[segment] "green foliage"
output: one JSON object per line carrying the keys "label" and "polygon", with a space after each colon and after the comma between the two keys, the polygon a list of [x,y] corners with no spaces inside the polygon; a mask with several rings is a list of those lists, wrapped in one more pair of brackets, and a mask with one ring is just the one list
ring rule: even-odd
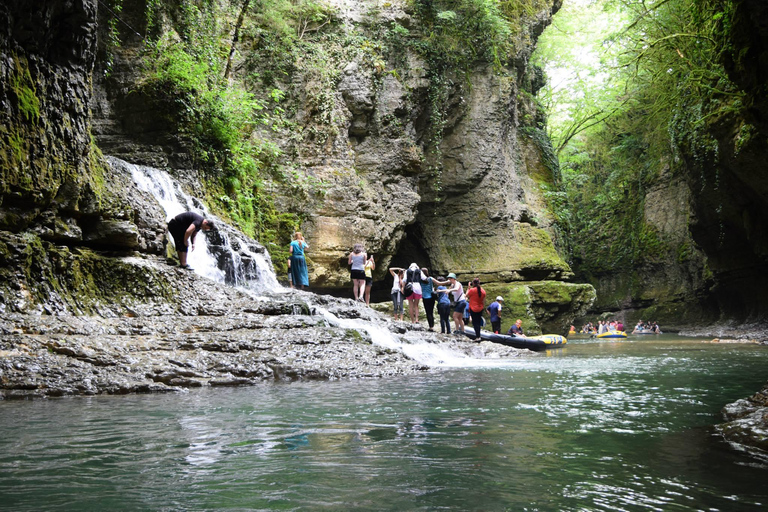
{"label": "green foliage", "polygon": [[113,51],[122,44],[119,26],[121,22],[119,16],[123,9],[122,0],[112,0],[107,4],[103,4],[106,10],[109,12],[106,42],[105,69],[107,76],[111,74],[114,62]]}
{"label": "green foliage", "polygon": [[726,47],[723,35],[733,15],[732,2],[708,2],[697,0],[604,0],[581,5],[566,3],[554,19],[554,26],[541,37],[534,61],[547,70],[552,79],[542,92],[542,103],[548,107],[551,134],[559,155],[573,137],[594,127],[599,130],[614,118],[635,109],[636,130],[644,135],[656,154],[666,152],[670,138],[669,123],[675,113],[702,101],[708,104],[706,116],[699,116],[701,122],[712,116],[716,117],[741,108],[740,94],[729,81],[718,58]]}
{"label": "green foliage", "polygon": [[[265,184],[267,179],[284,179],[284,173],[280,171],[282,154],[276,145],[258,136],[258,129],[281,127],[283,110],[277,105],[285,98],[285,92],[275,86],[260,100],[240,82],[227,80],[223,76],[231,42],[227,18],[226,4],[182,2],[179,6],[157,0],[148,4],[148,17],[152,23],[162,15],[174,19],[174,28],[145,44],[145,75],[141,90],[157,101],[162,110],[162,114],[191,145],[198,162],[208,173],[207,188],[214,207],[246,233],[270,247],[278,269],[284,264],[280,248],[288,245],[292,231],[301,224],[302,218],[297,213],[279,212]],[[316,5],[305,2],[293,6],[295,30],[285,31],[285,21],[272,10],[272,21],[283,26],[274,33],[294,42],[311,31],[321,12],[327,12]]]}
{"label": "green foliage", "polygon": [[253,71],[252,80],[264,87],[272,87],[287,79],[294,70],[307,49],[312,51],[314,45],[301,45],[301,41],[314,40],[326,34],[321,30],[332,28],[336,10],[329,3],[307,0],[292,1],[288,0],[271,0],[257,3],[251,9],[251,22],[245,27],[245,38],[253,42],[253,46],[246,56],[246,66]]}
{"label": "green foliage", "polygon": [[27,143],[25,138],[18,132],[14,130],[10,134],[9,139],[9,143],[11,152],[11,156],[13,159],[12,163],[15,165],[22,161],[26,152]]}
{"label": "green foliage", "polygon": [[657,261],[664,255],[666,248],[654,228],[644,222],[644,202],[645,192],[659,170],[650,163],[647,145],[639,137],[628,134],[617,135],[606,131],[599,133],[604,139],[590,139],[589,143],[574,142],[568,146],[561,163],[563,193],[549,199],[556,199],[555,210],[559,212],[570,241],[574,266],[580,272],[589,275],[620,271],[630,271],[644,263]]}
{"label": "green foliage", "polygon": [[427,63],[426,69],[430,84],[429,93],[429,122],[427,138],[428,146],[426,152],[427,170],[434,190],[439,197],[442,185],[442,174],[440,145],[443,136],[448,100],[457,87],[470,86],[468,79],[472,69],[479,62],[491,63],[500,74],[516,53],[525,24],[523,18],[532,16],[550,5],[544,0],[410,0],[410,4],[420,22],[420,31],[412,33],[395,22],[384,35],[390,61],[403,66],[401,60],[405,52],[400,50],[405,46],[420,53]]}
{"label": "green foliage", "polygon": [[[188,44],[167,33],[162,39],[147,45],[145,90],[155,97],[170,105],[168,116],[182,134],[187,135],[194,144],[197,156],[202,162],[224,169],[225,179],[238,177],[243,173],[254,174],[259,168],[265,151],[250,139],[256,125],[269,122],[260,113],[264,107],[251,93],[236,85],[230,86],[220,76],[219,61],[210,59],[210,47],[206,50],[205,45]],[[200,45],[204,50],[198,53]]]}
{"label": "green foliage", "polygon": [[[542,89],[542,103],[547,106],[551,132],[559,155],[563,178],[562,189],[547,194],[560,218],[566,219],[575,270],[588,274],[628,271],[645,263],[669,259],[686,262],[693,250],[685,244],[670,248],[644,219],[645,194],[663,167],[681,165],[684,156],[698,165],[718,161],[718,146],[710,131],[711,125],[744,109],[743,95],[728,79],[718,56],[730,50],[727,36],[733,15],[733,3],[695,0],[607,0],[578,6],[566,4],[540,42],[536,60],[560,81]],[[745,124],[737,140],[737,150],[751,141],[751,128]],[[702,175],[701,186],[719,187],[717,173],[713,177]]]}
{"label": "green foliage", "polygon": [[738,155],[746,145],[748,145],[758,133],[758,131],[754,125],[746,123],[741,125],[736,141],[735,155]]}
{"label": "green foliage", "polygon": [[519,34],[523,25],[522,18],[533,15],[547,6],[547,2],[540,0],[508,0],[504,1],[490,0],[411,0],[414,9],[423,27],[423,35],[415,45],[430,59],[432,65],[436,64],[446,69],[467,71],[470,65],[478,60],[494,63],[499,69],[515,54],[515,36]]}
{"label": "green foliage", "polygon": [[[706,127],[707,122],[743,109],[743,93],[729,80],[719,58],[724,49],[723,33],[727,32],[733,13],[733,2],[709,2],[697,0],[672,0],[647,7],[639,0],[623,0],[624,8],[630,12],[635,22],[622,35],[622,51],[617,54],[617,61],[628,77],[632,93],[644,115],[642,129],[656,154],[666,153],[670,141],[674,144],[693,138],[694,132]],[[694,123],[679,121],[685,118],[694,119]]]}
{"label": "green foliage", "polygon": [[625,95],[625,81],[622,74],[610,71],[615,65],[614,44],[610,42],[614,28],[626,24],[626,16],[619,10],[605,8],[603,1],[590,2],[565,2],[562,8],[554,17],[552,27],[545,31],[539,39],[533,58],[534,63],[545,70],[549,79],[539,93],[539,98],[548,115],[548,132],[553,141],[556,154],[560,155],[567,144],[580,133],[608,120],[628,99]]}

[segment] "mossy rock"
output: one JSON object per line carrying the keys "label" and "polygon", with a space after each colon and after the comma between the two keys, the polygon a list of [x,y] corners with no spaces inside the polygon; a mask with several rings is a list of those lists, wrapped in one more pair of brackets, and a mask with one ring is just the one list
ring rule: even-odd
{"label": "mossy rock", "polygon": [[501,284],[491,283],[486,288],[488,305],[499,295],[504,299],[502,310],[502,329],[505,333],[518,318],[523,321],[523,330],[528,334],[556,333],[560,334],[566,331],[574,319],[584,314],[595,300],[595,289],[590,285],[569,283],[557,281],[538,281],[521,283]]}
{"label": "mossy rock", "polygon": [[482,276],[485,282],[510,280],[510,279],[561,279],[572,275],[570,267],[558,254],[548,233],[544,230],[525,223],[515,223],[513,240],[499,237],[495,237],[466,240],[462,243],[450,244],[445,247],[448,258],[437,262],[436,266],[451,269],[461,276],[466,273],[475,276]]}
{"label": "mossy rock", "polygon": [[174,298],[173,286],[158,270],[150,266],[140,265],[119,258],[103,255],[90,249],[59,246],[43,240],[31,232],[19,235],[0,231],[0,257],[2,264],[0,271],[0,302],[7,310],[24,312],[34,310],[88,314],[98,313],[102,308],[111,308],[159,300],[172,302]]}

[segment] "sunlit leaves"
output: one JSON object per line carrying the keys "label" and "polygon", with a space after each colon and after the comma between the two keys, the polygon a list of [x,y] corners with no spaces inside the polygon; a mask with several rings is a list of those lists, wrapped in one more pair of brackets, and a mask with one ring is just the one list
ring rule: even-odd
{"label": "sunlit leaves", "polygon": [[711,122],[743,107],[742,93],[730,82],[720,62],[721,53],[730,51],[727,36],[733,13],[732,1],[696,0],[570,0],[541,39],[536,61],[546,69],[551,81],[542,91],[543,103],[548,108],[550,131],[559,153],[564,189],[567,193],[574,253],[585,271],[599,272],[622,268],[629,271],[633,265],[661,256],[667,247],[643,218],[645,193],[663,168],[675,166],[680,147],[693,159],[716,157],[716,148],[706,130]]}

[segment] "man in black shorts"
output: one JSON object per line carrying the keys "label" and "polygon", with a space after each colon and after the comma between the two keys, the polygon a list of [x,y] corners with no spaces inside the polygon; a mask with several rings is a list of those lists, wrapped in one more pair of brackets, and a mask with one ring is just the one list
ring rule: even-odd
{"label": "man in black shorts", "polygon": [[201,230],[208,231],[214,228],[214,222],[194,212],[184,212],[174,217],[168,224],[168,230],[173,237],[176,249],[179,259],[179,266],[183,268],[189,268],[187,261],[187,250],[194,250],[197,232]]}

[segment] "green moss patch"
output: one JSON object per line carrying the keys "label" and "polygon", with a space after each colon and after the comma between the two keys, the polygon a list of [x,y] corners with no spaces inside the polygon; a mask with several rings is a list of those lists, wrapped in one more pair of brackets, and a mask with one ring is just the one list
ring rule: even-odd
{"label": "green moss patch", "polygon": [[103,306],[128,305],[136,302],[171,301],[174,296],[173,286],[161,273],[151,267],[128,263],[118,258],[108,257],[87,249],[74,249],[49,243],[32,234],[17,235],[0,231],[0,301],[11,311],[23,311],[41,308],[49,312],[64,311],[89,314],[97,313]]}

